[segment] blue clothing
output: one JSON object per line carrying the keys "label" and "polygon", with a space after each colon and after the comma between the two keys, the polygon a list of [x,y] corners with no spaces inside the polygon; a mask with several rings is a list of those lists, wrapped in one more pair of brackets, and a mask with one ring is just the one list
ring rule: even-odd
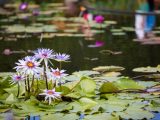
{"label": "blue clothing", "polygon": [[145,32],[149,32],[152,31],[152,30],[155,25],[156,19],[155,15],[147,15],[146,18],[145,31]]}

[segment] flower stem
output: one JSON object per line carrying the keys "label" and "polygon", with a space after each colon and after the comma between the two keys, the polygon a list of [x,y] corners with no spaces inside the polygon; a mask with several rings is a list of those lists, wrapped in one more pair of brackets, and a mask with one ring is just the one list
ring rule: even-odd
{"label": "flower stem", "polygon": [[60,60],[59,65],[59,70],[63,69],[62,68],[62,62]]}
{"label": "flower stem", "polygon": [[31,89],[33,90],[30,90],[34,92],[34,74],[32,78]]}
{"label": "flower stem", "polygon": [[27,89],[27,82],[25,78],[25,92],[29,91]]}
{"label": "flower stem", "polygon": [[27,79],[28,89],[29,94],[30,92],[30,85],[29,76]]}
{"label": "flower stem", "polygon": [[37,78],[37,91],[39,89],[39,85],[38,80]]}
{"label": "flower stem", "polygon": [[46,86],[47,90],[49,87],[48,86],[48,82],[46,72],[46,67],[44,62],[44,77],[46,82]]}
{"label": "flower stem", "polygon": [[17,97],[19,97],[20,90],[20,86],[18,81],[18,88]]}

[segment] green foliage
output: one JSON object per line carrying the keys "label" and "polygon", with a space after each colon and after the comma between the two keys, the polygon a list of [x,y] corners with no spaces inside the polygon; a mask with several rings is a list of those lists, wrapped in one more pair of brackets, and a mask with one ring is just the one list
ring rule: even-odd
{"label": "green foliage", "polygon": [[127,89],[142,89],[143,91],[144,88],[145,87],[139,84],[135,81],[129,78],[121,78],[121,79],[115,82],[114,81],[114,85],[118,87],[120,90]]}
{"label": "green foliage", "polygon": [[[159,93],[154,94],[154,92],[148,93],[144,91],[149,89],[153,89],[152,86],[157,86],[156,89],[158,89],[159,82],[149,81],[135,81],[128,77],[122,77],[102,76],[98,73],[90,71],[78,72],[65,78],[66,83],[61,86],[56,86],[56,91],[62,92],[63,96],[61,100],[57,100],[53,101],[49,106],[48,101],[44,101],[44,98],[41,96],[32,96],[28,99],[24,99],[24,86],[22,83],[20,90],[20,97],[18,98],[16,97],[17,93],[17,85],[9,85],[10,77],[5,78],[1,77],[1,84],[6,84],[2,87],[1,91],[4,95],[1,95],[0,108],[0,113],[5,112],[11,108],[14,113],[16,119],[24,119],[28,115],[38,115],[41,119],[45,120],[49,119],[60,120],[58,119],[65,120],[74,120],[79,119],[81,114],[84,114],[84,120],[89,120],[91,119],[96,120],[100,119],[101,120],[120,120],[120,118],[125,119],[135,119],[139,120],[144,119],[150,119],[154,117],[152,111],[160,112],[159,99]],[[44,84],[46,83],[43,81],[39,81],[39,88],[43,89],[45,88]],[[40,90],[36,91],[40,93]],[[36,88],[36,84],[34,87]]]}
{"label": "green foliage", "polygon": [[111,82],[107,82],[105,83],[101,86],[99,90],[101,93],[114,92],[118,92],[118,88],[112,83]]}

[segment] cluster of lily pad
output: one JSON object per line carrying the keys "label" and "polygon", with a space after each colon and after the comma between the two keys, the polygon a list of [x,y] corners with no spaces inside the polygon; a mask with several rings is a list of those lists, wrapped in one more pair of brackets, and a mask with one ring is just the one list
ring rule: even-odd
{"label": "cluster of lily pad", "polygon": [[[21,76],[17,77],[17,82],[13,76],[14,82],[19,84],[21,80],[20,91],[19,90],[20,96],[16,98],[17,89],[17,85],[8,85],[9,78],[5,74],[0,81],[1,88],[0,92],[2,93],[1,100],[1,111],[6,111],[11,108],[14,114],[17,119],[23,118],[27,115],[38,116],[44,120],[51,119],[60,120],[74,120],[78,119],[85,120],[107,120],[105,119],[112,120],[131,119],[136,120],[147,119],[149,120],[155,117],[155,112],[160,112],[159,91],[160,91],[158,78],[156,79],[145,78],[145,81],[140,80],[136,81],[129,77],[124,76],[120,76],[121,70],[124,70],[124,68],[119,66],[101,66],[93,68],[93,70],[87,70],[75,72],[70,75],[59,76],[65,72],[58,71],[61,67],[57,69],[49,69],[48,66],[50,65],[52,66],[50,57],[46,57],[46,54],[39,54],[43,51],[52,51],[48,49],[37,49],[39,50],[34,52],[36,59],[29,59],[30,57],[25,58],[16,63],[17,65],[15,68]],[[57,55],[56,59],[60,62],[68,60],[70,58],[65,54],[55,54],[53,56],[55,60],[55,55]],[[26,98],[24,93],[30,93],[30,97]],[[24,86],[26,80],[27,86],[26,92]],[[37,74],[39,71],[44,71],[40,74]],[[138,72],[143,72],[143,70],[138,70]],[[61,81],[63,77],[63,84],[61,84]],[[28,86],[28,82],[29,82],[31,86]],[[46,84],[48,82],[48,90]],[[54,99],[54,103],[50,101]],[[152,69],[157,67],[150,67]],[[44,101],[44,97],[45,98],[47,102]],[[34,69],[29,67],[33,67],[34,65]],[[147,68],[149,71],[149,66]],[[49,75],[54,75],[52,77]],[[46,75],[47,77],[47,82],[46,79]]]}
{"label": "cluster of lily pad", "polygon": [[[58,53],[54,53],[54,51],[50,49],[46,49],[42,48],[43,49],[38,49],[32,52],[35,54],[32,56],[28,56],[20,60],[16,63],[17,66],[13,69],[16,69],[16,75],[15,73],[12,77],[13,80],[12,83],[17,83],[18,85],[18,90],[17,97],[19,97],[20,86],[22,82],[24,83],[25,87],[25,92],[27,93],[27,97],[34,94],[38,89],[40,89],[38,85],[40,80],[44,80],[45,81],[46,89],[42,91],[45,92],[38,95],[45,95],[45,100],[48,100],[50,105],[52,99],[58,99],[61,97],[61,93],[55,91],[55,87],[59,84],[61,87],[61,81],[63,78],[64,77],[68,75],[66,73],[65,75],[65,70],[61,69],[62,65],[62,62],[66,61],[70,59],[70,55]],[[51,61],[52,59],[58,61],[59,63],[59,68],[54,69]],[[35,84],[37,84],[36,88],[35,89]]]}

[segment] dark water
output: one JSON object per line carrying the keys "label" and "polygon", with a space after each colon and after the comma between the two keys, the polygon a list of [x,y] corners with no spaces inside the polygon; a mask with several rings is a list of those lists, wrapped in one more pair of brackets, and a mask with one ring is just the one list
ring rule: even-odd
{"label": "dark water", "polygon": [[[106,31],[105,34],[104,33],[100,39],[99,35],[95,36],[95,40],[102,40],[106,43],[103,47],[97,48],[89,48],[88,45],[90,44],[94,44],[95,41],[87,41],[82,37],[55,37],[51,39],[44,39],[40,44],[39,39],[39,38],[34,37],[23,39],[18,39],[18,41],[6,41],[0,40],[0,52],[2,53],[4,49],[8,48],[12,50],[34,50],[38,48],[50,48],[56,51],[57,52],[61,52],[66,53],[71,55],[71,61],[72,62],[63,64],[64,67],[69,73],[80,70],[89,70],[97,66],[112,65],[116,65],[125,67],[126,69],[123,74],[130,75],[134,75],[131,70],[136,67],[145,66],[155,66],[159,64],[160,62],[160,54],[159,56],[160,46],[158,45],[141,45],[141,44],[137,42],[133,42],[132,40],[136,37],[134,33],[128,33],[124,36],[112,36],[110,31]],[[6,72],[15,71],[12,69],[15,65],[15,61],[16,63],[18,59],[24,58],[25,54],[13,54],[8,56],[1,54],[0,57],[0,72]],[[100,51],[105,49],[106,50],[118,51],[122,51],[123,53],[119,55],[113,55],[101,54]],[[89,60],[85,59],[86,57],[91,58],[98,58],[98,60]]]}

